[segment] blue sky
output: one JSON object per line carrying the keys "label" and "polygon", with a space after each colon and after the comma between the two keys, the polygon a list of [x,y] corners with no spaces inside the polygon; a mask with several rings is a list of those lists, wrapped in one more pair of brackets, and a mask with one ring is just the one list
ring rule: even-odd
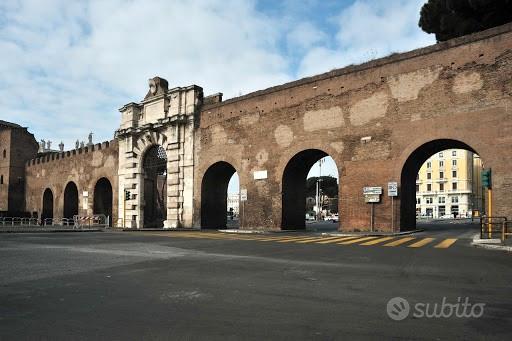
{"label": "blue sky", "polygon": [[141,101],[147,90],[147,79],[156,75],[167,79],[171,87],[195,84],[202,86],[206,94],[221,92],[228,98],[349,65],[435,43],[435,39],[418,28],[419,11],[425,0],[323,0],[283,1],[261,0],[156,0],[150,1],[128,0],[86,0],[80,1],[58,0],[2,0],[0,6],[0,118],[27,126],[37,139],[51,140],[56,147],[63,140],[66,149],[72,148],[75,140],[86,140],[89,132],[93,132],[95,142],[111,139],[119,124],[119,108],[127,103]]}

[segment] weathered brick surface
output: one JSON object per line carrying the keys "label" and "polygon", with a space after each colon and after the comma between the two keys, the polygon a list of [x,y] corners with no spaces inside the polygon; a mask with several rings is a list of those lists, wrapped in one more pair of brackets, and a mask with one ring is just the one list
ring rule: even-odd
{"label": "weathered brick surface", "polygon": [[[464,143],[480,155],[486,168],[493,168],[494,194],[494,206],[492,214],[512,217],[512,173],[511,169],[512,151],[512,25],[507,25],[473,35],[456,39],[430,47],[392,56],[357,66],[353,66],[257,92],[223,102],[204,106],[200,114],[200,124],[196,132],[194,192],[195,196],[194,223],[199,226],[201,218],[201,181],[207,169],[217,161],[227,161],[238,171],[241,188],[247,188],[249,200],[245,207],[246,215],[243,228],[280,228],[282,216],[282,179],[285,166],[294,155],[307,149],[319,149],[329,154],[336,162],[340,176],[340,194],[341,230],[365,230],[369,228],[369,205],[363,202],[362,186],[386,186],[388,181],[415,182],[415,178],[401,179],[402,168],[409,157],[414,157],[414,151],[432,140],[450,139]],[[390,199],[384,194],[382,203],[375,205],[375,228],[381,230],[389,230],[391,226]],[[262,180],[253,180],[253,172],[267,169],[269,178]],[[396,228],[407,229],[412,226],[401,226],[398,220]],[[416,160],[418,168],[423,160]],[[400,208],[400,197],[395,205]]]}
{"label": "weathered brick surface", "polygon": [[[63,217],[64,197],[64,191],[67,184],[72,181],[76,184],[79,196],[79,215],[88,216],[93,215],[94,195],[94,189],[98,181],[102,178],[107,178],[112,186],[113,198],[113,221],[117,221],[118,183],[117,171],[118,167],[118,145],[116,141],[110,141],[92,146],[66,152],[53,154],[30,160],[26,165],[26,209],[31,212],[37,212],[41,215],[43,203],[43,192],[48,188],[52,191],[54,200],[53,217],[58,218]],[[88,200],[83,195],[84,191],[88,192]],[[84,200],[88,201],[84,207]]]}

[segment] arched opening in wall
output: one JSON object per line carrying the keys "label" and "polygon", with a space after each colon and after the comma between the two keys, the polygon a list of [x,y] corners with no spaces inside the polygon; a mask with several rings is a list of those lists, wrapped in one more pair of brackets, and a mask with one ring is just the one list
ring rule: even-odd
{"label": "arched opening in wall", "polygon": [[144,228],[163,228],[167,215],[167,158],[165,149],[160,145],[154,145],[147,150],[143,158],[143,182],[144,192],[143,196],[144,218]]}
{"label": "arched opening in wall", "polygon": [[94,189],[93,208],[93,214],[102,214],[109,218],[109,226],[112,226],[112,212],[113,196],[112,187],[110,181],[106,178],[102,178],[97,181]]}
{"label": "arched opening in wall", "polygon": [[72,219],[74,215],[78,215],[78,202],[79,204],[78,195],[78,190],[76,185],[74,182],[70,182],[65,186],[64,197],[64,204],[63,217],[65,218]]}
{"label": "arched opening in wall", "polygon": [[[43,203],[41,217],[41,221],[43,225],[45,223],[45,219],[53,219],[53,208],[54,200],[52,191],[48,188],[46,188],[43,195]],[[51,225],[51,222],[47,222],[50,223]]]}
{"label": "arched opening in wall", "polygon": [[286,230],[310,230],[314,231],[337,230],[339,226],[338,200],[339,186],[339,179],[337,167],[333,159],[326,152],[316,149],[309,149],[300,152],[291,158],[284,170],[282,182],[282,214],[281,229]]}
{"label": "arched opening in wall", "polygon": [[454,222],[458,223],[455,227],[460,228],[471,226],[472,218],[479,216],[485,211],[485,197],[481,182],[482,160],[473,148],[463,142],[449,139],[442,139],[429,142],[416,149],[405,162],[401,175],[400,202],[400,225],[402,231],[414,230],[417,226],[422,228],[434,230],[452,227]]}
{"label": "arched opening in wall", "polygon": [[[205,173],[202,180],[201,191],[201,229],[220,229],[228,227],[228,187],[230,180],[236,173],[236,169],[230,164],[224,161],[220,161],[210,166]],[[234,194],[236,189],[236,184],[232,184]]]}

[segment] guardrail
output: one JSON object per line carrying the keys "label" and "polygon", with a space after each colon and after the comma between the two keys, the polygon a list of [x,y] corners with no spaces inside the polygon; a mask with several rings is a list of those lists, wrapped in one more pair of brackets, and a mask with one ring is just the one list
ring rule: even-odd
{"label": "guardrail", "polygon": [[507,221],[507,217],[499,216],[482,216],[480,219],[481,231],[480,238],[482,239],[486,238],[491,239],[494,234],[501,232],[502,234],[503,224]]}
{"label": "guardrail", "polygon": [[39,225],[38,220],[37,218],[12,217],[0,217],[0,226],[7,226],[11,227],[16,226],[30,226],[30,227]]}

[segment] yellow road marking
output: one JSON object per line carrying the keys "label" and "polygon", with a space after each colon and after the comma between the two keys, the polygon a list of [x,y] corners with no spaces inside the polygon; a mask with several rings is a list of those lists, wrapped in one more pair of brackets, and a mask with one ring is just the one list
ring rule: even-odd
{"label": "yellow road marking", "polygon": [[418,248],[423,246],[427,244],[433,242],[431,241],[436,240],[433,238],[425,238],[417,242],[410,245],[408,245],[408,247],[413,248]]}
{"label": "yellow road marking", "polygon": [[317,236],[315,239],[311,240],[298,241],[297,243],[315,243],[320,241],[324,241],[329,240],[336,239],[339,237],[327,237]]}
{"label": "yellow road marking", "polygon": [[303,236],[295,236],[291,237],[281,236],[275,236],[273,237],[268,237],[260,239],[262,241],[269,241],[284,240],[288,240],[292,239],[303,238]]}
{"label": "yellow road marking", "polygon": [[371,240],[367,242],[360,244],[361,245],[367,246],[372,245],[378,244],[382,242],[384,242],[395,238],[393,237],[382,237],[384,238],[380,238],[373,240]]}
{"label": "yellow road marking", "polygon": [[414,237],[405,237],[397,240],[383,245],[383,246],[387,246],[392,247],[400,245],[415,239]]}
{"label": "yellow road marking", "polygon": [[347,245],[356,243],[368,240],[378,238],[376,237],[362,237],[364,238],[359,238],[338,243],[338,245]]}
{"label": "yellow road marking", "polygon": [[448,248],[452,245],[457,241],[457,239],[451,238],[447,239],[446,239],[440,243],[434,246],[434,248],[441,248],[443,249]]}
{"label": "yellow road marking", "polygon": [[348,236],[344,237],[337,237],[334,239],[329,238],[329,240],[324,239],[324,240],[316,242],[314,243],[321,244],[325,244],[334,243],[346,240],[358,238],[358,237],[351,236]]}

